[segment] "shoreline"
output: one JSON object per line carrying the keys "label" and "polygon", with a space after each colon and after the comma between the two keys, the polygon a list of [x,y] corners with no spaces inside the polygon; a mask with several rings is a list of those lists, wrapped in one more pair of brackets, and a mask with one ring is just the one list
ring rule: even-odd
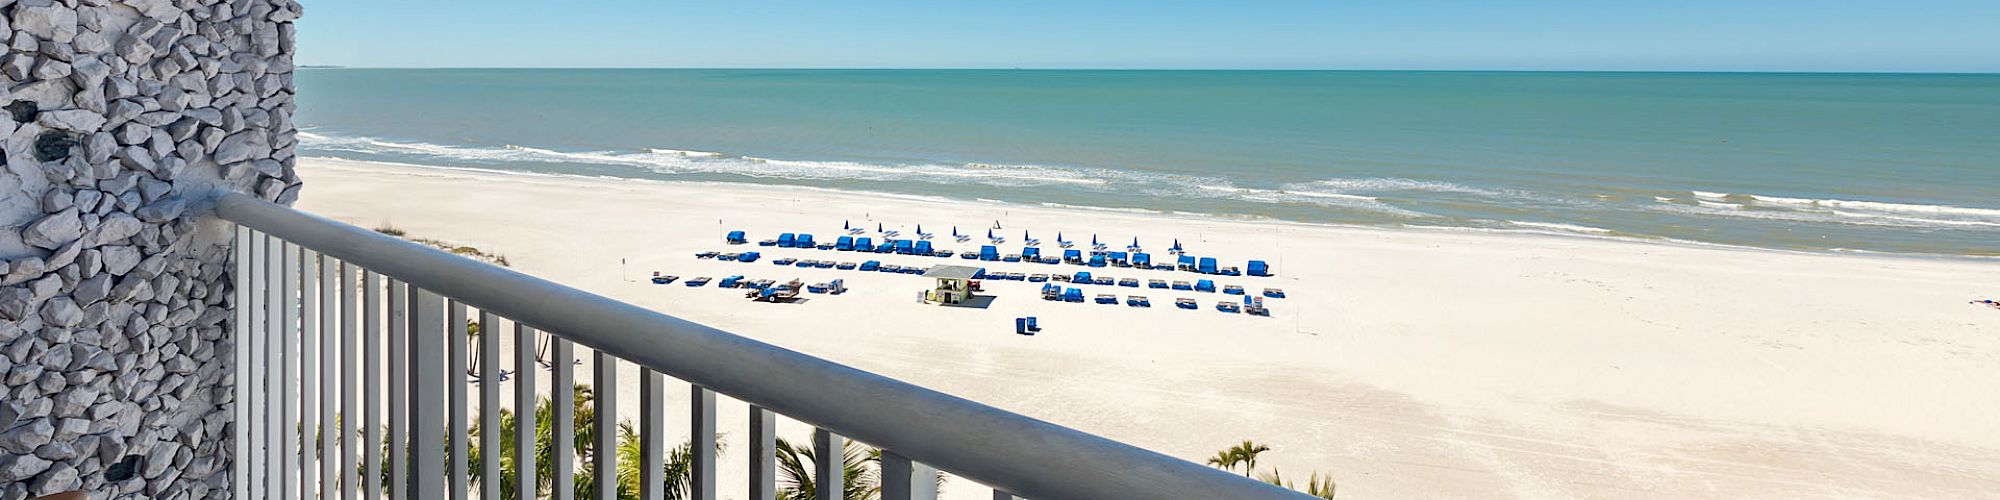
{"label": "shoreline", "polygon": [[[408,169],[412,175],[424,170],[439,170],[466,174],[615,183],[634,183],[684,187],[778,191],[803,190],[852,197],[893,199],[934,203],[980,205],[1004,209],[1068,211],[1145,216],[1195,223],[1212,222],[1233,222],[1248,225],[1269,225],[1293,227],[1398,232],[1439,232],[1539,238],[1554,238],[1687,248],[1818,256],[1837,256],[1992,263],[2000,262],[2000,254],[1989,255],[1898,252],[1840,248],[1820,249],[1791,249],[1688,240],[1657,236],[1610,235],[1587,232],[1529,228],[1565,224],[1508,222],[1525,227],[1520,229],[1420,225],[1404,223],[1395,226],[1352,223],[1297,221],[1252,214],[1218,214],[1142,208],[1073,205],[1049,202],[1030,203],[980,198],[965,199],[937,196],[799,185],[765,184],[743,182],[675,180],[551,173],[462,166],[428,165],[400,162],[344,159],[324,156],[303,156],[298,161],[329,165],[381,169]],[[1591,228],[1606,232],[1621,233],[1615,230]]]}
{"label": "shoreline", "polygon": [[[412,234],[504,253],[519,271],[787,348],[1193,461],[1248,438],[1274,447],[1259,462],[1300,478],[1313,471],[1335,474],[1343,492],[1362,498],[1789,498],[1805,496],[1975,498],[2000,486],[2000,433],[1982,424],[1999,411],[2000,314],[1964,303],[2000,281],[2000,264],[1985,261],[1683,246],[1538,235],[1266,223],[885,197],[812,188],[506,174],[304,158],[300,209],[369,228],[388,221]],[[1041,302],[1032,283],[993,282],[994,306],[975,310],[913,304],[921,280],[904,276],[695,260],[692,252],[724,249],[722,231],[743,228],[755,242],[783,231],[809,230],[831,240],[843,221],[867,215],[895,224],[960,222],[960,230],[1004,219],[1010,248],[1019,232],[1092,227],[1118,245],[1135,234],[1153,248],[1178,235],[1194,254],[1271,260],[1278,278],[1222,278],[1236,284],[1282,287],[1291,297],[1271,300],[1272,318],[1173,309],[1173,296],[1220,297],[1143,289],[1086,289],[1152,295],[1153,309]],[[645,283],[648,270],[683,276],[846,279],[853,292],[789,305],[749,303],[734,292]],[[770,256],[938,265],[962,260],[752,247]],[[1037,314],[1046,332],[1030,338],[1014,335],[1005,319]],[[1074,272],[1077,266],[981,263],[1001,271]],[[1107,268],[1103,274],[1184,280],[1195,275]],[[742,409],[727,404],[719,428],[740,434]],[[947,499],[986,497],[962,482],[947,487]],[[741,461],[725,457],[722,484],[735,484]],[[638,377],[620,373],[621,391]]]}

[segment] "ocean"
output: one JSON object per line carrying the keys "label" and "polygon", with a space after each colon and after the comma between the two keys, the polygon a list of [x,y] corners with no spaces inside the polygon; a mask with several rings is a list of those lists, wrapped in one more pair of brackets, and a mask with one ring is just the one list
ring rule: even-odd
{"label": "ocean", "polygon": [[1247,219],[1461,231],[1525,232],[1794,250],[2000,257],[2000,75],[1289,71],[304,69],[297,72],[299,155],[529,173],[658,180],[774,184],[1031,205],[1150,211]]}

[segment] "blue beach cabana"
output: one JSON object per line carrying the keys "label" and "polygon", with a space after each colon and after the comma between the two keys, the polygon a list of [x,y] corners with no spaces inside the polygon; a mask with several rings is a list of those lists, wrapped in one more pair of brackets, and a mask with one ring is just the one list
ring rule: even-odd
{"label": "blue beach cabana", "polygon": [[893,240],[893,246],[895,253],[899,254],[908,255],[914,253],[914,243],[910,240]]}
{"label": "blue beach cabana", "polygon": [[914,250],[913,250],[916,255],[922,255],[926,256],[933,255],[935,252],[931,242],[927,240],[915,242]]}
{"label": "blue beach cabana", "polygon": [[777,246],[782,247],[786,247],[788,248],[794,246],[795,236],[793,233],[781,233],[777,240]]}
{"label": "blue beach cabana", "polygon": [[1194,291],[1201,292],[1207,292],[1212,293],[1216,291],[1215,283],[1211,280],[1202,279],[1204,280],[1197,280],[1193,287]]}
{"label": "blue beach cabana", "polygon": [[1144,267],[1149,268],[1151,265],[1150,256],[1148,253],[1140,252],[1131,255],[1130,264],[1136,267]]}
{"label": "blue beach cabana", "polygon": [[1070,263],[1082,263],[1082,254],[1080,250],[1072,249],[1064,250],[1063,257],[1063,261]]}
{"label": "blue beach cabana", "polygon": [[1252,276],[1271,276],[1268,265],[1265,261],[1259,260],[1250,260],[1247,265],[1247,273]]}
{"label": "blue beach cabana", "polygon": [[1217,274],[1217,262],[1215,258],[1211,257],[1204,257],[1199,259],[1199,262],[1197,266],[1197,272],[1204,274]]}
{"label": "blue beach cabana", "polygon": [[1093,253],[1090,257],[1088,264],[1089,267],[1104,267],[1107,265],[1106,260],[1106,255],[1102,253]]}
{"label": "blue beach cabana", "polygon": [[728,232],[725,239],[726,243],[731,244],[743,244],[748,242],[744,231],[737,230]]}
{"label": "blue beach cabana", "polygon": [[798,248],[814,248],[816,245],[812,234],[800,233],[795,237],[794,246]]}
{"label": "blue beach cabana", "polygon": [[854,238],[850,236],[841,236],[836,239],[835,248],[838,251],[852,251],[854,248]]}
{"label": "blue beach cabana", "polygon": [[979,259],[985,261],[996,261],[1000,259],[996,246],[990,245],[985,245],[980,248]]}
{"label": "blue beach cabana", "polygon": [[864,252],[873,252],[873,242],[871,237],[859,237],[854,239],[853,244],[853,250]]}
{"label": "blue beach cabana", "polygon": [[1039,247],[1024,247],[1020,255],[1023,261],[1039,261],[1040,257]]}
{"label": "blue beach cabana", "polygon": [[1182,254],[1178,256],[1177,262],[1179,270],[1192,270],[1195,268],[1196,258],[1189,255]]}

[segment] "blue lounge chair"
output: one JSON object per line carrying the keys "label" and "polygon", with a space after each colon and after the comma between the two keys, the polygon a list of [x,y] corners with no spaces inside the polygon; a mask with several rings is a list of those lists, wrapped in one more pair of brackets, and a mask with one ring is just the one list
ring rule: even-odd
{"label": "blue lounge chair", "polygon": [[895,248],[894,239],[889,241],[886,241],[875,247],[875,253],[894,253]]}
{"label": "blue lounge chair", "polygon": [[1196,258],[1188,255],[1180,255],[1178,258],[1178,269],[1182,270],[1191,271],[1195,269],[1196,265]]}
{"label": "blue lounge chair", "polygon": [[796,262],[795,267],[804,268],[810,268],[817,264],[815,261],[807,260],[803,260]]}
{"label": "blue lounge chair", "polygon": [[776,246],[788,248],[795,246],[795,235],[792,233],[783,233],[778,237]]}
{"label": "blue lounge chair", "polygon": [[1198,304],[1194,299],[1184,298],[1176,299],[1176,307],[1191,310],[1198,309]]}
{"label": "blue lounge chair", "polygon": [[1250,297],[1246,295],[1244,288],[1239,285],[1225,285],[1222,291],[1224,294],[1237,295],[1244,295],[1247,301]]}
{"label": "blue lounge chair", "polygon": [[1095,297],[1095,302],[1099,304],[1118,304],[1118,297],[1114,294],[1100,294]]}
{"label": "blue lounge chair", "polygon": [[1203,274],[1217,274],[1217,266],[1216,259],[1212,257],[1203,257],[1199,259],[1196,271]]}
{"label": "blue lounge chair", "polygon": [[811,234],[800,233],[795,238],[794,243],[794,247],[799,248],[814,248],[817,246]]}
{"label": "blue lounge chair", "polygon": [[841,270],[854,270],[858,265],[852,262],[841,262],[835,266],[836,269]]}
{"label": "blue lounge chair", "polygon": [[723,279],[717,283],[718,287],[725,288],[734,288],[740,285],[745,276],[740,275],[734,275]]}
{"label": "blue lounge chair", "polygon": [[1275,298],[1284,298],[1286,295],[1282,289],[1274,288],[1265,288],[1262,293],[1264,297]]}
{"label": "blue lounge chair", "polygon": [[976,260],[980,257],[978,254],[967,252],[969,253],[959,254],[959,257],[963,260]]}
{"label": "blue lounge chair", "polygon": [[996,261],[1000,260],[1000,257],[995,246],[991,245],[986,245],[981,247],[979,256],[979,260],[986,261]]}
{"label": "blue lounge chair", "polygon": [[1127,252],[1108,252],[1105,254],[1107,259],[1113,261],[1127,261],[1128,256]]}
{"label": "blue lounge chair", "polygon": [[1066,289],[1063,296],[1065,302],[1075,302],[1080,303],[1084,301],[1084,295],[1081,289],[1072,287]]}
{"label": "blue lounge chair", "polygon": [[1216,291],[1215,283],[1211,280],[1202,279],[1204,280],[1197,280],[1193,287],[1193,290],[1199,292],[1205,292],[1212,293]]}
{"label": "blue lounge chair", "polygon": [[742,244],[747,243],[745,232],[740,230],[735,231],[731,231],[727,233],[725,240],[727,244]]}
{"label": "blue lounge chair", "polygon": [[1171,289],[1175,290],[1188,291],[1192,290],[1194,288],[1186,281],[1181,281],[1177,280],[1172,282]]}
{"label": "blue lounge chair", "polygon": [[722,254],[718,254],[715,258],[721,261],[736,261],[740,254],[732,253],[724,253]]}
{"label": "blue lounge chair", "polygon": [[1142,268],[1151,268],[1151,263],[1150,254],[1141,252],[1132,254],[1130,259],[1130,263],[1133,267]]}
{"label": "blue lounge chair", "polygon": [[711,279],[707,277],[697,277],[683,282],[686,287],[699,287],[707,284]]}
{"label": "blue lounge chair", "polygon": [[1136,288],[1140,286],[1140,282],[1136,279],[1130,278],[1126,278],[1118,281],[1118,286],[1125,287],[1131,287]]}
{"label": "blue lounge chair", "polygon": [[1028,332],[1038,332],[1041,330],[1038,325],[1037,317],[1031,316],[1025,318]]}
{"label": "blue lounge chair", "polygon": [[917,255],[929,256],[935,253],[932,243],[928,240],[916,242],[914,246],[914,253]]}
{"label": "blue lounge chair", "polygon": [[875,271],[880,268],[881,264],[879,261],[869,260],[860,264],[858,268],[859,271]]}
{"label": "blue lounge chair", "polygon": [[1094,253],[1090,258],[1088,265],[1090,267],[1106,267],[1106,255],[1101,253]]}
{"label": "blue lounge chair", "polygon": [[850,236],[841,236],[837,238],[834,248],[838,251],[852,251],[854,248],[854,238]]}
{"label": "blue lounge chair", "polygon": [[873,245],[872,238],[868,237],[858,237],[853,240],[853,251],[869,252],[873,251]]}
{"label": "blue lounge chair", "polygon": [[1089,284],[1094,282],[1090,272],[1084,271],[1078,271],[1071,279],[1071,283]]}
{"label": "blue lounge chair", "polygon": [[747,263],[756,261],[761,256],[760,252],[746,252],[738,256],[738,261]]}
{"label": "blue lounge chair", "polygon": [[1060,296],[1062,292],[1062,287],[1051,283],[1043,286],[1041,290],[1042,296],[1044,300],[1060,300]]}
{"label": "blue lounge chair", "polygon": [[1260,277],[1271,276],[1268,265],[1265,261],[1259,260],[1250,260],[1247,265],[1247,274]]}

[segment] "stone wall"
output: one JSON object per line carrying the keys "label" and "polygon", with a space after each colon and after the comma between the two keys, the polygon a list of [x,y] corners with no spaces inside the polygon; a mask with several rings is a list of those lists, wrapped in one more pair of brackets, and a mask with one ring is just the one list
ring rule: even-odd
{"label": "stone wall", "polygon": [[207,214],[207,200],[218,187],[289,203],[299,186],[293,167],[292,23],[302,12],[295,0],[0,0],[0,97],[4,166],[0,166],[0,364],[0,500],[82,488],[97,498],[227,498],[233,377],[228,227]]}

